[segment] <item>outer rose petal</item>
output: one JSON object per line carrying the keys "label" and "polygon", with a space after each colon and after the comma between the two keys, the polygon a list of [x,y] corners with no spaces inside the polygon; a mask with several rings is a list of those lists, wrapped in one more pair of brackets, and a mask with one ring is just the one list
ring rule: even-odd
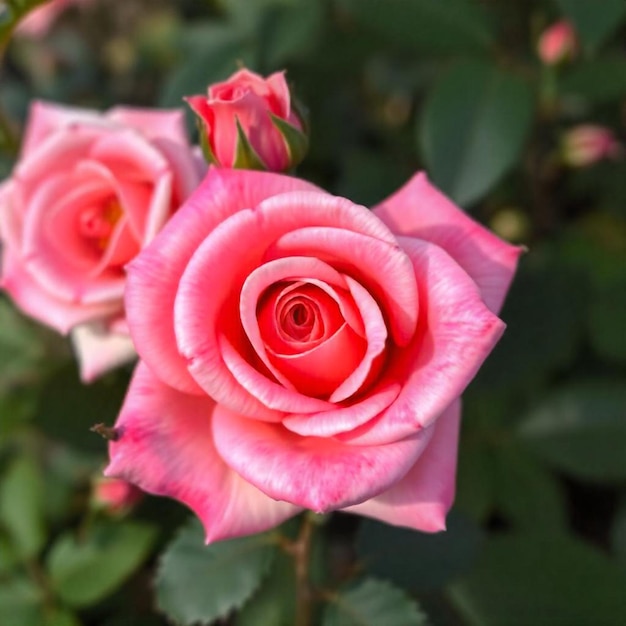
{"label": "outer rose petal", "polygon": [[122,478],[150,493],[172,497],[189,506],[203,522],[208,542],[261,532],[274,527],[299,512],[298,508],[289,504],[276,502],[244,480],[227,466],[215,450],[211,430],[212,413],[216,405],[211,399],[183,394],[164,384],[141,361],[136,371],[116,425],[121,437],[110,445],[110,463],[104,475]]}
{"label": "outer rose petal", "polygon": [[405,526],[427,532],[436,532],[445,529],[445,517],[454,500],[458,439],[461,411],[461,403],[458,399],[442,414],[433,426],[434,433],[426,449],[405,477],[385,492],[363,503],[345,509],[345,511],[376,518],[394,525]]}
{"label": "outer rose petal", "polygon": [[479,286],[484,302],[495,313],[499,312],[515,271],[518,259],[524,249],[504,242],[469,217],[430,183],[424,173],[419,173],[412,178],[398,191],[374,208],[374,213],[396,234],[413,236],[433,243],[441,247],[458,262]]}
{"label": "outer rose petal", "polygon": [[342,440],[361,445],[376,445],[398,440],[432,424],[449,405],[460,396],[503,333],[505,326],[483,303],[476,285],[457,263],[443,250],[435,245],[416,239],[401,237],[397,239],[413,262],[420,293],[420,302],[426,305],[422,307],[419,326],[412,344],[397,353],[391,352],[382,380],[402,383],[402,390],[395,402],[377,419],[350,433],[340,436]]}
{"label": "outer rose petal", "polygon": [[79,362],[81,380],[86,383],[91,382],[103,373],[128,362],[137,357],[132,341],[128,335],[113,332],[101,323],[94,322],[75,327],[71,333],[72,343]]}
{"label": "outer rose petal", "polygon": [[282,425],[252,420],[233,413],[221,405],[217,405],[213,417],[213,429],[215,445],[220,455],[237,473],[273,498],[290,502],[317,512],[327,512],[362,502],[382,492],[402,478],[413,465],[430,440],[432,429],[424,429],[410,437],[386,445],[374,446],[349,446],[330,438],[301,437],[286,429]]}
{"label": "outer rose petal", "polygon": [[155,374],[177,389],[191,393],[202,393],[187,369],[187,360],[179,354],[175,338],[173,317],[174,303],[180,279],[190,259],[202,241],[227,217],[247,207],[254,207],[264,199],[282,192],[300,189],[317,190],[313,185],[294,178],[268,173],[210,168],[205,179],[184,205],[170,220],[152,243],[129,265],[126,292],[126,309],[133,338],[138,351]]}
{"label": "outer rose petal", "polygon": [[119,124],[135,128],[141,131],[142,135],[150,140],[161,139],[168,139],[173,142],[181,144],[187,144],[183,113],[181,109],[161,110],[119,106],[109,110],[106,115],[108,119]]}

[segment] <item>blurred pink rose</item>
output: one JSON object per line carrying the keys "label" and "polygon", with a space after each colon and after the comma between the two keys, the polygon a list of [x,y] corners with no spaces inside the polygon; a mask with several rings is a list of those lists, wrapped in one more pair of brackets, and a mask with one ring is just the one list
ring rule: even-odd
{"label": "blurred pink rose", "polygon": [[94,480],[91,497],[91,504],[96,509],[102,510],[113,516],[122,516],[129,512],[143,497],[143,492],[133,485],[123,480],[114,478],[108,478],[100,476]]}
{"label": "blurred pink rose", "polygon": [[186,100],[199,119],[199,124],[208,160],[214,164],[229,168],[263,169],[279,172],[293,167],[303,158],[306,144],[306,137],[302,131],[302,123],[292,107],[290,93],[283,72],[274,73],[266,79],[250,70],[242,69],[223,82],[209,86],[208,96],[189,96]]}
{"label": "blurred pink rose", "polygon": [[341,509],[424,531],[441,531],[453,499],[460,410],[459,397],[503,332],[504,323],[497,317],[522,249],[505,243],[469,218],[419,174],[372,212],[299,179],[269,173],[211,168],[205,180],[152,243],[130,265],[126,300],[130,330],[141,358],[116,425],[118,439],[110,444],[111,460],[105,474],[132,481],[148,492],[170,496],[187,504],[203,521],[209,541],[266,530],[303,509],[324,512]]}
{"label": "blurred pink rose", "polygon": [[58,16],[70,6],[84,4],[94,1],[92,0],[50,0],[30,12],[24,20],[19,25],[17,33],[35,38],[41,37],[46,34]]}
{"label": "blurred pink rose", "polygon": [[118,107],[104,114],[39,102],[31,107],[21,154],[12,175],[0,188],[0,235],[2,239],[2,286],[24,312],[63,333],[71,333],[80,364],[82,380],[89,381],[105,371],[132,358],[134,351],[126,326],[123,299],[126,277],[124,265],[144,247],[197,185],[201,177],[199,165],[185,136],[182,111],[172,110],[147,110]]}
{"label": "blurred pink rose", "polygon": [[547,65],[553,65],[573,56],[577,47],[577,37],[574,29],[570,23],[566,21],[559,21],[548,28],[543,32],[539,39],[538,46],[538,54],[540,59]]}
{"label": "blurred pink rose", "polygon": [[563,158],[566,164],[575,167],[586,167],[600,160],[619,156],[622,152],[622,146],[616,139],[612,129],[596,125],[580,125],[570,130],[563,135],[561,147]]}

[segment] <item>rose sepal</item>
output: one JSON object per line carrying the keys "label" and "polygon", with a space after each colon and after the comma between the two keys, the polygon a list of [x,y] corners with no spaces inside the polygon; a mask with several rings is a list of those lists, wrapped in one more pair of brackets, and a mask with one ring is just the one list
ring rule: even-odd
{"label": "rose sepal", "polygon": [[195,121],[198,129],[199,141],[200,147],[205,160],[210,164],[215,165],[220,165],[210,145],[208,135],[204,121],[198,114]]}
{"label": "rose sepal", "polygon": [[238,118],[236,116],[237,136],[237,141],[234,161],[232,165],[233,169],[242,169],[267,171],[269,169],[250,143]]}
{"label": "rose sepal", "polygon": [[289,167],[295,167],[301,162],[308,151],[309,144],[308,135],[293,125],[275,115],[270,113],[271,120],[274,126],[280,134],[283,140],[289,156]]}

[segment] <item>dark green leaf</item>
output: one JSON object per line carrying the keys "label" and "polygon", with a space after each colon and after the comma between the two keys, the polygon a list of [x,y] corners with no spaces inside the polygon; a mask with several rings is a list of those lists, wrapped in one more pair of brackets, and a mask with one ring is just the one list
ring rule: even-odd
{"label": "dark green leaf", "polygon": [[432,590],[440,587],[469,568],[477,553],[482,539],[479,529],[469,520],[460,514],[454,511],[447,516],[447,531],[435,534],[427,534],[408,529],[395,527],[368,519],[362,521],[358,533],[356,546],[359,557],[363,560],[367,571],[381,578],[388,578],[398,585],[416,591]]}
{"label": "dark green leaf", "polygon": [[623,566],[626,567],[626,497],[622,497],[614,519],[611,531],[611,545],[617,557]]}
{"label": "dark green leaf", "polygon": [[57,595],[70,606],[81,607],[96,603],[114,591],[138,568],[147,556],[156,536],[154,527],[143,524],[127,522],[123,523],[102,523],[90,529],[86,537],[78,538],[68,533],[61,536],[51,548],[47,564],[52,587]]}
{"label": "dark green leaf", "polygon": [[252,595],[268,572],[276,553],[276,537],[272,532],[215,543],[205,547],[203,530],[199,522],[194,518],[183,529],[162,555],[156,582],[158,607],[171,618],[184,625],[207,624],[242,606]]}
{"label": "dark green leaf", "polygon": [[622,0],[604,0],[600,3],[596,0],[557,0],[563,12],[573,23],[585,47],[590,50],[596,49],[611,35],[617,30],[626,15],[626,2]]}
{"label": "dark green leaf", "polygon": [[626,60],[622,57],[609,57],[593,59],[573,65],[569,71],[564,74],[560,82],[560,92],[566,96],[573,96],[588,101],[593,104],[600,104],[622,99],[626,94]]}
{"label": "dark green leaf", "polygon": [[557,535],[546,537],[502,536],[489,542],[477,565],[464,580],[453,585],[450,596],[470,626],[587,626],[593,625],[622,626],[626,612],[626,573],[601,553],[582,543],[564,536]]}
{"label": "dark green leaf", "polygon": [[245,603],[242,609],[237,615],[235,621],[235,626],[291,626],[295,623],[296,593],[294,563],[292,556],[278,550],[270,571],[250,600]]}
{"label": "dark green leaf", "polygon": [[546,398],[527,415],[519,426],[519,436],[536,454],[562,471],[582,479],[607,481],[626,479],[626,386],[621,382],[583,380],[561,388]]}
{"label": "dark green leaf", "polygon": [[483,13],[476,4],[467,0],[448,0],[444,3],[438,0],[340,0],[337,6],[359,25],[375,36],[379,37],[383,43],[395,45],[409,50],[439,54],[455,54],[473,52],[483,52],[489,49],[493,41],[493,34]]}
{"label": "dark green leaf", "polygon": [[399,626],[426,626],[427,622],[426,616],[422,613],[415,602],[403,591],[394,587],[390,583],[373,579],[367,579],[351,589],[339,593],[331,599],[324,613],[322,626]]}
{"label": "dark green leaf", "polygon": [[468,205],[481,198],[517,161],[529,130],[533,112],[533,100],[529,86],[514,74],[477,61],[459,62],[440,79],[427,99],[418,128],[419,141],[434,182],[461,204]]}
{"label": "dark green leaf", "polygon": [[62,609],[58,609],[47,613],[43,622],[43,626],[81,626],[81,625],[77,617],[72,612]]}
{"label": "dark green leaf", "polygon": [[0,585],[0,625],[5,626],[41,626],[42,622],[41,608],[42,600],[42,592],[27,579],[17,578],[15,579],[3,579]]}
{"label": "dark green leaf", "polygon": [[29,559],[35,556],[43,546],[46,537],[45,532],[43,506],[43,485],[41,471],[32,458],[24,455],[16,458],[7,470],[0,483],[0,523],[6,528],[13,540],[16,551],[22,559]]}
{"label": "dark green leaf", "polygon": [[626,310],[626,272],[601,285],[597,285],[594,291],[594,296],[591,302],[589,324],[590,338],[593,348],[602,356],[611,360],[626,361],[626,334],[625,330]]}

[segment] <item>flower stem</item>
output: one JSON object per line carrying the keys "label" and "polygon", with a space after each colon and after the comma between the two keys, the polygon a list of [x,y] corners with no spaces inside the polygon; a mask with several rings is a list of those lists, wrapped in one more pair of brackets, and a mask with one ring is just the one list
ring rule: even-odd
{"label": "flower stem", "polygon": [[292,545],[291,551],[295,561],[296,591],[296,607],[295,626],[310,626],[311,622],[312,596],[312,591],[309,578],[309,573],[311,549],[311,542],[315,525],[311,515],[305,512],[297,540]]}

